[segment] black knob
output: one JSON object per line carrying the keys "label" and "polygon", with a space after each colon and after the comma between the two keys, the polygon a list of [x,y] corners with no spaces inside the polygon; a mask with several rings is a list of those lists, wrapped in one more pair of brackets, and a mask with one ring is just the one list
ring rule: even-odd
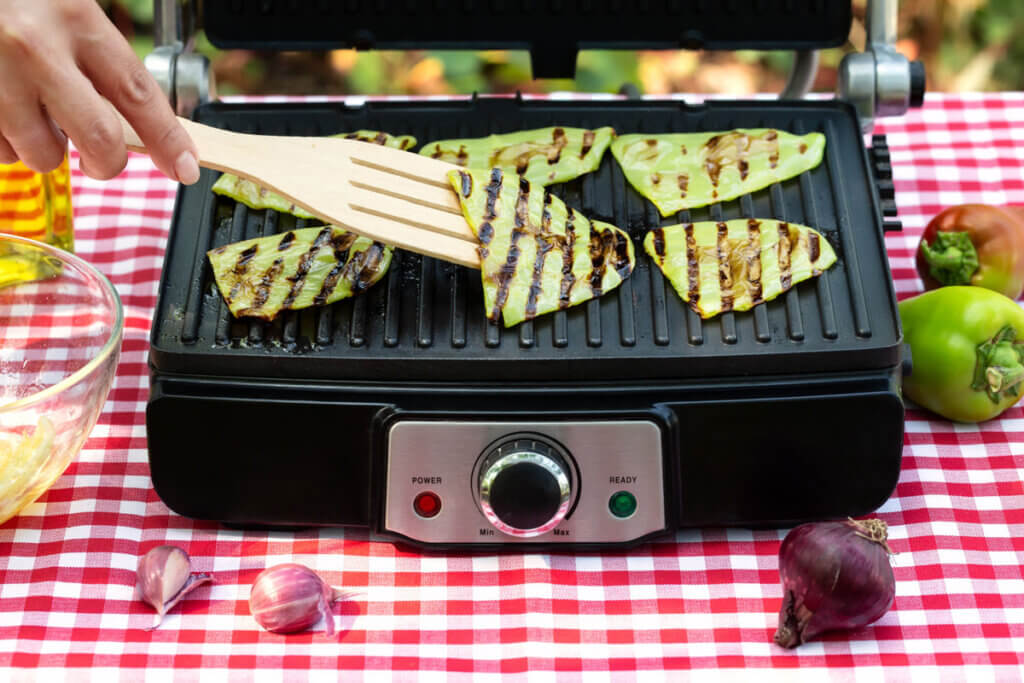
{"label": "black knob", "polygon": [[522,537],[536,536],[551,530],[564,518],[568,511],[571,495],[570,469],[565,460],[553,446],[542,441],[524,438],[505,442],[485,455],[479,471],[479,497],[481,509],[492,525],[507,534]]}
{"label": "black knob", "polygon": [[924,64],[920,61],[912,61],[909,63],[910,71],[910,93],[909,104],[913,107],[919,107],[923,105],[926,89],[926,74]]}

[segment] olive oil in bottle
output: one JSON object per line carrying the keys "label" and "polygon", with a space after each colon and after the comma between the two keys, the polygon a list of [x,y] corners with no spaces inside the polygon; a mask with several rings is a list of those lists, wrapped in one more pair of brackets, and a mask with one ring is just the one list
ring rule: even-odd
{"label": "olive oil in bottle", "polygon": [[[63,161],[53,172],[43,174],[35,172],[18,162],[8,165],[0,165],[0,231],[46,243],[68,251],[73,251],[73,227],[69,162],[66,154]],[[25,248],[0,241],[0,287],[38,279],[45,279],[59,274],[59,267],[40,250]]]}

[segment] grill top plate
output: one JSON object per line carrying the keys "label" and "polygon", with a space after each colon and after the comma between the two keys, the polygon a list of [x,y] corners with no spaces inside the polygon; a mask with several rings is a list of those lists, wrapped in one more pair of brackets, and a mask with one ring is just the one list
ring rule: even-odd
{"label": "grill top plate", "polygon": [[[626,228],[636,242],[637,266],[629,280],[600,299],[506,329],[486,321],[479,273],[397,249],[388,275],[364,295],[323,308],[284,313],[272,322],[234,320],[217,291],[205,251],[226,243],[301,227],[306,223],[271,211],[251,211],[209,191],[218,174],[204,169],[199,183],[179,190],[152,329],[150,362],[159,372],[211,376],[388,381],[556,381],[658,379],[844,371],[893,367],[899,363],[901,335],[876,194],[854,109],[842,102],[722,102],[693,106],[672,100],[571,102],[509,98],[476,98],[456,101],[301,104],[211,104],[198,109],[196,118],[203,123],[250,133],[322,135],[367,128],[416,136],[419,142],[559,125],[594,128],[611,124],[620,134],[724,130],[740,127],[775,127],[799,134],[818,130],[827,136],[825,159],[815,170],[740,199],[661,218],[654,206],[631,189],[609,151],[597,172],[550,190],[587,215]],[[682,302],[640,245],[648,228],[693,220],[724,220],[742,217],[775,218],[816,227],[837,251],[838,262],[825,273],[746,313],[727,313],[704,322]]]}

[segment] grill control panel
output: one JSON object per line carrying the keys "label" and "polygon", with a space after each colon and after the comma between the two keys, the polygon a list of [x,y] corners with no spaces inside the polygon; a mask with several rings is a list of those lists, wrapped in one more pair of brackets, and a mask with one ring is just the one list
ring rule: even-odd
{"label": "grill control panel", "polygon": [[654,422],[639,420],[544,423],[406,420],[395,423],[389,430],[384,529],[424,543],[466,544],[538,542],[543,543],[624,543],[665,529],[661,431]]}

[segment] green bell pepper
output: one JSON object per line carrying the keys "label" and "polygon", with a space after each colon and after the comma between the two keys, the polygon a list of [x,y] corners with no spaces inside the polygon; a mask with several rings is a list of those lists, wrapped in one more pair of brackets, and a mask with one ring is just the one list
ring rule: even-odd
{"label": "green bell pepper", "polygon": [[949,286],[934,290],[903,301],[898,305],[906,339],[911,348],[912,372],[903,379],[904,394],[916,403],[946,418],[961,422],[980,422],[996,417],[1019,401],[1024,380],[1024,310],[1016,302],[995,291],[975,286]]}

